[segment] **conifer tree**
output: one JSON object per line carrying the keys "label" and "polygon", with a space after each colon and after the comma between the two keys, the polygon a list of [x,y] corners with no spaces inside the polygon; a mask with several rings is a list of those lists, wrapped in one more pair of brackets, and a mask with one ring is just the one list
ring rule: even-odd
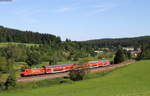
{"label": "conifer tree", "polygon": [[114,62],[116,64],[120,63],[126,60],[126,57],[123,50],[121,49],[119,49],[116,53],[115,55]]}
{"label": "conifer tree", "polygon": [[34,51],[27,54],[26,64],[27,62],[28,66],[32,67],[30,66],[35,65],[36,65],[40,63],[41,61],[40,57],[40,53],[36,51]]}

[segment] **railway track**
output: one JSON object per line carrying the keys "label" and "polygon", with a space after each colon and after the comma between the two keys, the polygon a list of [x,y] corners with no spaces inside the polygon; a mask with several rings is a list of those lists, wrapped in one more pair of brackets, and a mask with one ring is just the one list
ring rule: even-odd
{"label": "railway track", "polygon": [[[61,78],[69,75],[67,74],[70,72],[65,72],[63,73],[59,73],[51,74],[47,74],[35,76],[27,77],[22,77],[17,80],[17,82],[31,82],[43,80],[48,79]],[[103,67],[102,67],[91,69],[90,73],[100,72],[101,71],[112,70],[116,68],[122,67],[133,63],[136,61],[134,60],[130,60],[119,64],[115,64]]]}

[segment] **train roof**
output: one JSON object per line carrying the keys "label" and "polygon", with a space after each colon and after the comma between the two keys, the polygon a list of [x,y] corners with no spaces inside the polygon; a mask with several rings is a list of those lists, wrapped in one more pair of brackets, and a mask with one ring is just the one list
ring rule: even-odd
{"label": "train roof", "polygon": [[108,62],[110,60],[103,60],[100,62]]}
{"label": "train roof", "polygon": [[55,65],[45,66],[48,67],[63,67],[67,65],[74,65],[72,64],[64,64],[60,65]]}
{"label": "train roof", "polygon": [[98,61],[90,61],[87,63],[96,63],[100,61]]}
{"label": "train roof", "polygon": [[102,60],[100,61],[90,61],[87,63],[93,63],[104,62],[108,62],[108,60]]}

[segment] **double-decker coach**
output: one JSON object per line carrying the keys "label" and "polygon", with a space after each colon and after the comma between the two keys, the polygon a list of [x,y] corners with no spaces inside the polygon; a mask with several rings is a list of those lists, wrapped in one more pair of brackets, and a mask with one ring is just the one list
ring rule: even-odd
{"label": "double-decker coach", "polygon": [[46,73],[55,73],[68,71],[73,69],[73,64],[65,64],[63,65],[55,65],[47,66],[45,67]]}

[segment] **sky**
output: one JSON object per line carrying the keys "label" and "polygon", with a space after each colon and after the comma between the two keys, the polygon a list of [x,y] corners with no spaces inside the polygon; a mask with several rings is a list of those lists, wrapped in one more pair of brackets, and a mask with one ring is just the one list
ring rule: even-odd
{"label": "sky", "polygon": [[11,28],[15,28],[15,29],[32,31],[36,32],[53,34],[57,36],[60,36],[63,41],[67,38],[68,38],[72,40],[81,41],[86,40],[106,38],[112,38],[133,37],[149,35],[150,35],[150,0],[11,0],[0,0],[0,25]]}

